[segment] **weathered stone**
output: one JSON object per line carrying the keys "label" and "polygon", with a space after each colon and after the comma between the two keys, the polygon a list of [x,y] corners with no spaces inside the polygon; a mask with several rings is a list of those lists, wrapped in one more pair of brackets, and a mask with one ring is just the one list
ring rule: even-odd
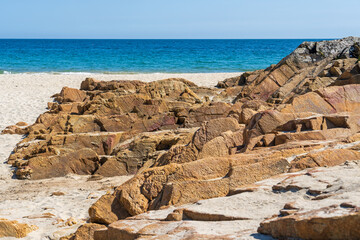
{"label": "weathered stone", "polygon": [[105,177],[109,177],[120,176],[129,174],[127,166],[127,164],[118,160],[115,158],[109,158],[98,168],[94,174],[97,174]]}
{"label": "weathered stone", "polygon": [[59,95],[55,100],[61,103],[66,102],[82,102],[86,97],[86,93],[80,90],[72,88],[64,87],[61,91]]}
{"label": "weathered stone", "polygon": [[235,153],[238,147],[243,145],[243,128],[235,132],[229,131],[223,133],[219,136],[215,138],[204,144],[204,145],[201,151],[198,156],[199,159],[207,157],[218,157],[225,156],[233,154],[232,149],[234,149]]}
{"label": "weathered stone", "polygon": [[228,131],[235,131],[240,129],[240,126],[238,122],[233,118],[221,118],[217,119],[211,120],[210,121],[203,124],[199,130],[195,133],[193,142],[197,149],[200,150],[202,149],[205,143],[213,139],[218,136],[222,133]]}
{"label": "weathered stone", "polygon": [[20,223],[16,221],[9,220],[1,218],[0,219],[0,236],[1,238],[6,237],[10,237],[21,238],[25,237],[31,232],[38,229],[38,227],[34,225],[31,225]]}
{"label": "weathered stone", "polygon": [[113,194],[105,194],[94,204],[89,208],[89,211],[90,221],[102,224],[109,224],[121,218],[125,218],[131,215],[122,207],[116,198],[117,197]]}
{"label": "weathered stone", "polygon": [[360,232],[358,226],[360,222],[360,213],[354,209],[341,209],[337,207],[330,207],[332,206],[299,214],[292,214],[288,216],[271,219],[262,222],[258,230],[261,233],[270,235],[276,238],[283,238],[320,239],[358,239]]}
{"label": "weathered stone", "polygon": [[1,134],[19,134],[21,135],[26,134],[28,133],[28,129],[26,127],[22,127],[17,125],[12,125],[5,128],[5,129],[1,131]]}
{"label": "weathered stone", "polygon": [[96,231],[107,230],[106,226],[98,224],[90,223],[86,223],[78,228],[75,233],[65,237],[60,238],[60,240],[94,240],[94,232]]}
{"label": "weathered stone", "polygon": [[346,149],[328,149],[330,150],[319,151],[321,152],[307,154],[306,156],[301,156],[294,159],[291,163],[290,167],[290,171],[298,171],[307,168],[311,168],[325,166],[334,166],[339,165],[349,160],[356,160],[360,159],[360,153],[357,151]]}
{"label": "weathered stone", "polygon": [[119,91],[123,90],[131,92],[135,92],[137,88],[145,84],[144,82],[138,81],[99,81],[95,79],[91,78],[86,78],[81,84],[80,89],[83,90],[89,91],[100,90],[119,90]]}
{"label": "weathered stone", "polygon": [[[42,156],[32,158],[28,161],[27,165],[24,169],[28,168],[31,172],[30,171],[30,176],[25,176],[34,179],[40,179],[54,177],[59,177],[64,176],[70,173],[83,174],[91,174],[95,172],[99,165],[99,159],[97,154],[92,150],[87,148],[74,152],[73,152],[63,156],[41,157]],[[19,177],[23,177],[22,168],[19,168],[16,173]]]}

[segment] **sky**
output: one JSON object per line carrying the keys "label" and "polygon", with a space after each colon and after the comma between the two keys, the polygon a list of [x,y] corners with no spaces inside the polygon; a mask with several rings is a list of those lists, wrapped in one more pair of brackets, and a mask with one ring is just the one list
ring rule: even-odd
{"label": "sky", "polygon": [[1,0],[0,27],[0,38],[53,38],[124,39],[234,39],[283,38],[340,38],[348,36],[360,36],[359,19],[360,0],[227,0],[88,0]]}

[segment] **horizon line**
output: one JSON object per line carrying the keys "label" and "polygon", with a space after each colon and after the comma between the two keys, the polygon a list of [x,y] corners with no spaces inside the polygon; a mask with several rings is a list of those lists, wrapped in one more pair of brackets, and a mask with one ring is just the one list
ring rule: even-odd
{"label": "horizon line", "polygon": [[325,40],[342,39],[340,38],[0,38],[0,40],[305,40],[309,39],[318,40]]}

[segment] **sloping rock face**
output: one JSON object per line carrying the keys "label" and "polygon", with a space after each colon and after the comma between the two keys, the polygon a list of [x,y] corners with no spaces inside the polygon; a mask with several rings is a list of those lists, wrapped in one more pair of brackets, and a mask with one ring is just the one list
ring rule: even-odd
{"label": "sloping rock face", "polygon": [[[286,179],[273,186],[273,191],[301,191],[301,189],[307,188],[307,193],[312,196],[313,203],[312,206],[304,206],[304,202],[298,201],[286,204],[278,216],[272,217],[263,221],[258,229],[260,233],[271,235],[276,238],[285,239],[295,238],[308,239],[359,239],[360,233],[358,227],[360,222],[358,193],[354,193],[359,186],[357,182],[359,177],[358,173],[354,175],[347,171],[348,176],[344,176],[340,170],[335,176],[330,173],[322,177],[323,180],[328,179],[334,176],[337,182],[327,185],[315,184],[311,187],[307,186],[305,181],[296,178]],[[317,178],[322,170],[315,170],[310,173],[311,177]],[[347,163],[346,166],[351,172],[352,166],[356,166],[358,163]]]}
{"label": "sloping rock face", "polygon": [[[333,174],[320,167],[334,167],[360,158],[360,87],[358,80],[360,75],[358,43],[360,38],[350,38],[316,43],[304,42],[292,53],[274,66],[220,82],[217,89],[199,87],[185,79],[170,79],[147,83],[136,81],[118,81],[102,82],[87,78],[81,85],[80,90],[65,88],[53,98],[57,101],[49,104],[49,111],[39,116],[35,124],[28,126],[11,126],[4,132],[26,134],[7,161],[17,167],[16,174],[19,178],[39,179],[72,174],[95,174],[109,177],[118,175],[135,174],[131,179],[99,199],[89,210],[90,222],[109,226],[100,230],[84,227],[78,234],[84,231],[95,239],[117,239],[166,238],[165,234],[180,239],[232,239],[250,233],[255,234],[260,223],[280,211],[280,215],[263,223],[258,231],[275,237],[328,238],[333,225],[342,226],[357,217],[357,210],[338,211],[342,203],[334,197],[353,188],[343,185],[337,190],[338,178],[313,177],[319,167],[324,174]],[[223,201],[235,201],[256,191],[264,201],[263,208],[276,210],[259,213],[259,205],[257,201],[241,202],[230,212],[223,208]],[[341,212],[339,219],[321,219],[320,224],[327,226],[320,231],[317,226],[312,226],[311,211],[317,216],[322,216],[323,212],[334,211],[334,216]],[[313,204],[295,208],[291,203],[299,199],[306,199]],[[201,200],[215,203],[199,210],[192,204]],[[300,233],[304,227],[312,229],[308,235]],[[267,187],[258,185],[258,181],[269,181]],[[248,209],[247,214],[235,214],[241,209]],[[148,217],[147,212],[156,210],[153,217]],[[210,228],[205,231],[199,229],[203,224]],[[356,169],[352,174],[359,169],[356,163],[349,168]],[[275,195],[286,198],[286,203]],[[355,235],[343,235],[351,239]]]}
{"label": "sloping rock face", "polygon": [[335,84],[344,80],[347,82],[357,81],[355,75],[359,74],[358,63],[359,54],[358,49],[360,38],[353,37],[349,37],[339,40],[316,42],[305,42],[299,46],[296,50],[278,63],[264,70],[260,70],[253,72],[248,72],[239,77],[228,79],[218,84],[218,87],[228,88],[232,88],[236,86],[242,86],[241,92],[235,100],[241,100],[242,98],[259,99],[273,103],[289,103],[296,96]]}
{"label": "sloping rock face", "polygon": [[343,112],[335,114],[318,114],[314,115],[311,113],[282,113],[275,110],[258,113],[253,119],[251,123],[246,126],[244,133],[244,139],[245,147],[241,150],[246,151],[252,150],[255,147],[259,147],[263,146],[270,147],[294,141],[315,140],[344,140],[360,131],[360,115],[356,113]]}
{"label": "sloping rock face", "polygon": [[271,237],[282,239],[358,239],[359,209],[360,204],[359,197],[359,161],[344,163],[340,166],[309,169],[295,173],[287,173],[265,180],[241,187],[233,195],[205,200],[194,203],[178,206],[173,206],[154,211],[150,211],[122,220],[116,221],[104,228],[96,230],[93,235],[95,240],[112,239],[274,239]]}

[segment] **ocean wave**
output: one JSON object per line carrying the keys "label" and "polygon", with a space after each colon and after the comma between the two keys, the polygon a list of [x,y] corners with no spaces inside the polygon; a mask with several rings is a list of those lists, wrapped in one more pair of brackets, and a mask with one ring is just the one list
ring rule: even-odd
{"label": "ocean wave", "polygon": [[[2,70],[0,70],[0,74],[10,74],[25,75],[29,74],[34,75],[32,74],[41,75],[45,75],[49,74],[58,75],[98,75],[107,74],[111,75],[128,74],[141,74],[144,72],[106,72],[108,71],[100,72],[56,72],[52,71],[46,72],[13,72]],[[145,72],[144,74],[146,74]]]}
{"label": "ocean wave", "polygon": [[[181,72],[111,72],[107,71],[101,72],[56,72],[52,71],[46,72],[13,72],[0,70],[0,74],[25,75],[46,75],[50,74],[55,75],[104,75],[102,74],[109,75],[127,75],[146,74],[159,74],[157,75],[166,74],[184,74]],[[201,73],[199,72],[185,72],[188,73]]]}

